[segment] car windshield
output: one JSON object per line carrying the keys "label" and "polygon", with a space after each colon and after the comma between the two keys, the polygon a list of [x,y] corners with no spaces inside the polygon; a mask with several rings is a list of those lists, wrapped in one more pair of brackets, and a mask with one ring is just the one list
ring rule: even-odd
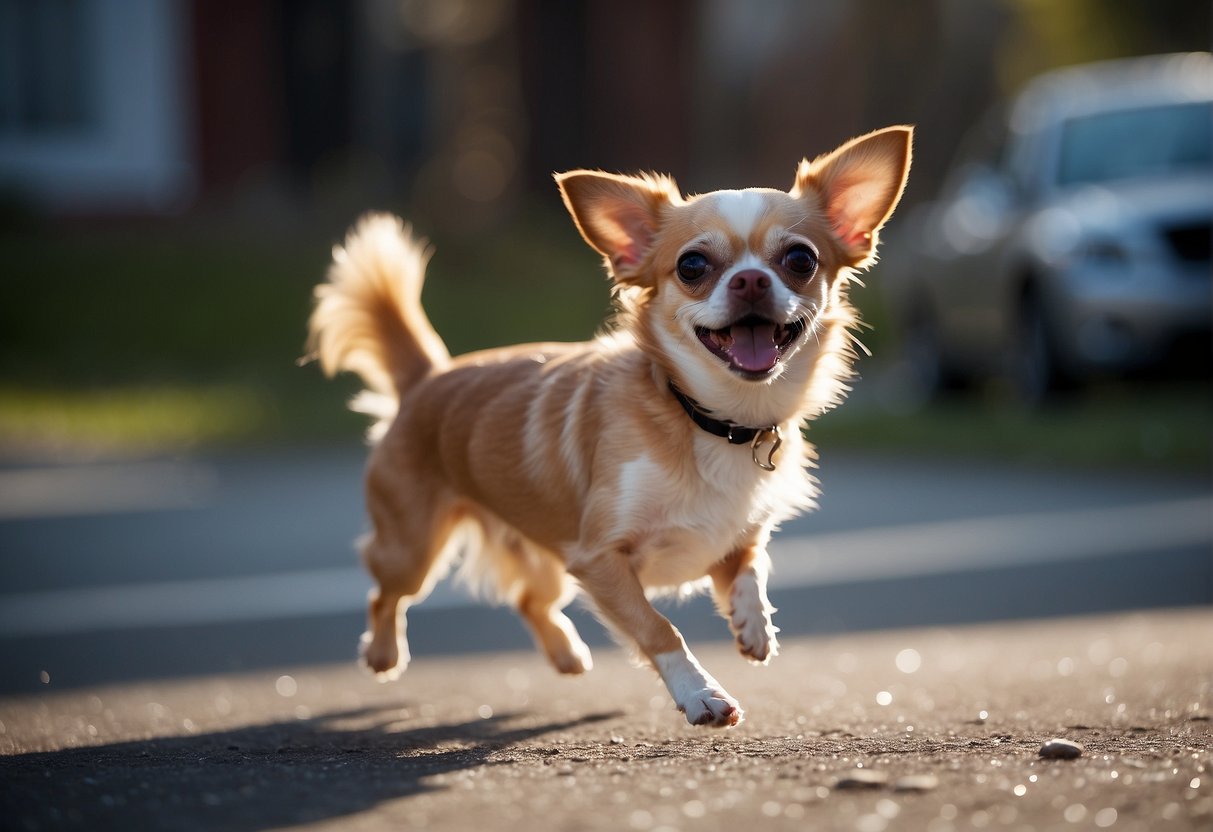
{"label": "car windshield", "polygon": [[1058,184],[1064,186],[1087,183],[1099,183],[1123,179],[1164,175],[1196,169],[1213,167],[1213,106],[1206,102],[1161,106],[1104,113],[1072,119],[1064,125]]}

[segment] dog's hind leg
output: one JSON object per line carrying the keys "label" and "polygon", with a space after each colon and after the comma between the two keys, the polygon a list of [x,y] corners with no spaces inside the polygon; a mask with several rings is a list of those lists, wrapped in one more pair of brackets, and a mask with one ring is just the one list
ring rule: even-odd
{"label": "dog's hind leg", "polygon": [[422,494],[416,489],[376,488],[373,475],[368,488],[368,505],[375,530],[361,542],[362,560],[378,585],[370,592],[368,604],[368,628],[361,641],[361,655],[366,666],[384,680],[397,678],[410,659],[406,636],[406,611],[409,606],[424,599],[443,572],[444,561],[449,557],[448,541],[461,516],[450,503],[433,494]]}
{"label": "dog's hind leg", "polygon": [[577,632],[574,623],[561,611],[576,595],[576,588],[558,556],[541,548],[501,521],[491,516],[482,516],[480,520],[484,533],[483,546],[469,565],[472,580],[486,586],[491,594],[515,607],[528,626],[537,645],[560,673],[579,674],[592,668],[590,651]]}
{"label": "dog's hind leg", "polygon": [[592,669],[591,654],[572,622],[562,611],[576,591],[560,560],[550,553],[531,550],[523,560],[523,589],[517,600],[517,608],[531,630],[537,644],[560,673],[579,674]]}

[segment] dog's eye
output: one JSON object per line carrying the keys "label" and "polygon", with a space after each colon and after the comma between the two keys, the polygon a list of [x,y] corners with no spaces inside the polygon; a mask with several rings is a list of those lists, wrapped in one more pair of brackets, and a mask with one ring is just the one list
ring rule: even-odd
{"label": "dog's eye", "polygon": [[807,245],[797,244],[790,247],[784,255],[783,264],[789,270],[798,274],[809,275],[816,270],[818,262],[817,255]]}
{"label": "dog's eye", "polygon": [[685,282],[692,282],[702,278],[709,268],[709,263],[705,255],[695,250],[684,254],[679,259],[677,265],[677,271],[679,278]]}

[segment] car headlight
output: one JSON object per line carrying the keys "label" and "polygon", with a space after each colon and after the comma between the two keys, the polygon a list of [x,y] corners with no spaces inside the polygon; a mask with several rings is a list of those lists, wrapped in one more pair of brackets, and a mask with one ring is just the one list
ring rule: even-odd
{"label": "car headlight", "polygon": [[1117,240],[1105,237],[1089,237],[1078,241],[1071,253],[1069,259],[1074,263],[1080,263],[1098,267],[1118,268],[1127,265],[1131,259],[1131,254],[1129,250],[1124,244]]}

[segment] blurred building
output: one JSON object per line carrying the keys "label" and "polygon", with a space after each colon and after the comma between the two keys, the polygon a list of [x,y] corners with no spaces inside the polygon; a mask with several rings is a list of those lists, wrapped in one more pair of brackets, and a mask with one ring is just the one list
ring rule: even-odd
{"label": "blurred building", "polygon": [[915,122],[920,128],[910,199],[944,170],[966,126],[1026,76],[1050,64],[1086,59],[1090,50],[1198,49],[1207,47],[1209,4],[1195,0],[1177,0],[1163,17],[1139,0],[1078,0],[1060,5],[1017,0],[924,0],[894,4],[879,0],[765,0],[753,4],[724,0],[14,0],[0,0],[0,198],[58,214],[162,214],[209,205],[251,207],[246,217],[317,205],[348,213],[375,204],[421,211],[438,223],[461,225],[509,211],[528,192],[552,197],[550,172],[579,166],[672,172],[687,191],[755,184],[786,187],[798,158],[823,151],[852,135],[892,123]]}
{"label": "blurred building", "polygon": [[189,34],[186,4],[156,0],[0,0],[0,187],[10,194],[56,210],[89,211],[133,210],[142,212],[166,210],[189,199],[197,190],[192,106],[182,92],[188,88],[190,66],[185,57]]}
{"label": "blurred building", "polygon": [[[174,213],[209,198],[271,193],[301,198],[355,191],[359,200],[403,194],[455,195],[456,201],[489,205],[518,187],[519,171],[534,169],[543,182],[554,167],[611,162],[605,148],[642,144],[653,166],[676,166],[686,157],[687,119],[674,117],[657,131],[635,129],[671,117],[669,102],[681,95],[681,51],[660,46],[678,42],[687,29],[690,3],[601,2],[567,3],[548,0],[160,0],[0,0],[0,186],[9,196],[56,214]],[[612,11],[624,7],[641,24],[631,36]],[[614,63],[626,63],[627,72],[605,71]]]}

